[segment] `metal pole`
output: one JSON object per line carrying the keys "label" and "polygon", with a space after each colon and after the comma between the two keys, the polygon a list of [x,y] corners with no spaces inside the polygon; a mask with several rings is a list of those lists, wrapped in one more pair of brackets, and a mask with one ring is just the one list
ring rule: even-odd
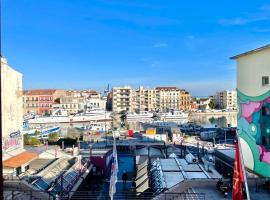
{"label": "metal pole", "polygon": [[[0,199],[3,199],[4,195],[3,194],[3,154],[2,149],[3,151],[2,137],[3,139],[2,132],[3,131],[2,124],[3,126],[2,119],[2,86],[2,64],[1,60],[2,56],[2,52],[1,48],[2,46],[1,41],[2,36],[1,38],[2,27],[1,29],[2,21],[1,19],[2,13],[1,11],[0,17],[0,93],[1,91],[0,98],[0,105],[1,103],[0,110],[0,140],[1,144],[0,154],[1,159],[0,166]],[[1,2],[3,1],[0,1],[0,12],[1,10],[2,11],[1,6]]]}
{"label": "metal pole", "polygon": [[107,122],[106,115],[106,107],[105,109],[105,127],[106,141],[106,148],[107,146],[107,123],[106,120]]}
{"label": "metal pole", "polygon": [[226,136],[226,128],[225,130],[225,148],[226,146],[227,139]]}
{"label": "metal pole", "polygon": [[238,142],[237,142],[239,146],[240,155],[241,157],[241,164],[244,177],[245,187],[246,188],[247,200],[250,200],[249,190],[247,180],[245,168],[243,160],[242,150],[239,136],[238,131],[237,132],[237,138]]}

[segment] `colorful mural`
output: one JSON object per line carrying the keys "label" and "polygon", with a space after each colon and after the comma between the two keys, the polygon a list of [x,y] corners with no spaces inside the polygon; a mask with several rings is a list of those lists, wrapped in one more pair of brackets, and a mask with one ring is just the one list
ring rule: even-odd
{"label": "colorful mural", "polygon": [[245,165],[256,173],[261,175],[265,177],[270,177],[270,90],[264,94],[259,96],[253,97],[247,96],[238,90],[238,106],[239,110],[238,115],[238,128],[243,156]]}

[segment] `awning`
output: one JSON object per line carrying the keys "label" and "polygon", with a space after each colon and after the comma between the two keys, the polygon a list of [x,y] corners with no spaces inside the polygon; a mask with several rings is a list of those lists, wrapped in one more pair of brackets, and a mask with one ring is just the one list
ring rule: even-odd
{"label": "awning", "polygon": [[3,165],[4,167],[17,168],[32,161],[33,160],[38,157],[38,153],[30,152],[24,152],[20,154],[19,154],[8,159],[3,162]]}

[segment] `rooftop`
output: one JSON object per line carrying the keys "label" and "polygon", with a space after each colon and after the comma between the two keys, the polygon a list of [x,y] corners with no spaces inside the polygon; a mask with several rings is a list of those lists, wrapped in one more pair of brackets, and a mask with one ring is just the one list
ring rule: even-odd
{"label": "rooftop", "polygon": [[249,51],[236,55],[230,58],[230,59],[234,59],[234,60],[244,56],[258,52],[266,49],[270,48],[270,44],[263,46]]}
{"label": "rooftop", "polygon": [[52,95],[54,94],[56,90],[54,89],[41,89],[37,90],[26,90],[22,93],[25,95]]}
{"label": "rooftop", "polygon": [[18,168],[19,167],[25,164],[30,162],[39,156],[37,155],[39,154],[32,152],[26,152],[28,151],[24,152],[8,159],[3,162],[4,167]]}

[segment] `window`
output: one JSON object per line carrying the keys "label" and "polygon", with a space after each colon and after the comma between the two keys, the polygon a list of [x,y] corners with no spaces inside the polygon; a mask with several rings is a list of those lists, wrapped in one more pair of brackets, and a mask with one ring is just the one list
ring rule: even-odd
{"label": "window", "polygon": [[269,76],[266,76],[262,77],[262,86],[270,85],[269,84]]}

